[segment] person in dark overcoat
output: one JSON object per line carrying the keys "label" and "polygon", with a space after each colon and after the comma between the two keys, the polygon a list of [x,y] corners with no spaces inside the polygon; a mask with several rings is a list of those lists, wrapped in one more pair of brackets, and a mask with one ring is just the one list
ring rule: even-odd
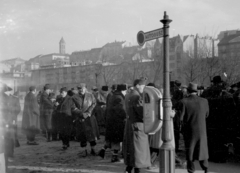
{"label": "person in dark overcoat", "polygon": [[108,86],[102,86],[101,91],[97,91],[93,93],[95,97],[97,105],[96,103],[96,105],[94,109],[93,113],[96,118],[98,125],[100,133],[101,134],[105,135],[105,123],[106,125],[105,118],[106,102],[107,97],[108,93]]}
{"label": "person in dark overcoat", "polygon": [[125,102],[125,97],[127,90],[127,85],[125,84],[121,84],[117,86],[117,89],[114,93],[111,98],[112,102],[112,106],[109,108],[109,112],[111,116],[108,117],[106,124],[106,137],[109,141],[111,144],[112,153],[112,157],[111,162],[116,162],[120,161],[118,157],[118,153],[121,149],[121,147],[120,143],[123,142],[123,138],[125,122],[126,117]]}
{"label": "person in dark overcoat", "polygon": [[64,87],[60,89],[61,99],[58,99],[56,103],[55,103],[57,107],[56,109],[56,113],[60,121],[59,122],[59,130],[63,146],[61,147],[65,150],[70,146],[69,143],[73,126],[74,114],[78,114],[80,113],[79,109],[77,109],[71,97],[72,96],[67,95],[68,91],[66,87]]}
{"label": "person in dark overcoat", "polygon": [[[113,95],[116,90],[117,86],[116,84],[113,84],[111,88],[111,90],[108,94],[106,100],[106,106],[104,118],[105,118],[105,122],[107,122],[109,117],[111,116],[109,112],[109,111],[112,106],[112,101],[111,99]],[[98,152],[98,156],[99,156],[103,158],[105,157],[105,153],[106,149],[111,148],[111,144],[108,139],[105,133],[105,143],[101,150]]]}
{"label": "person in dark overcoat", "polygon": [[111,98],[112,94],[113,95],[117,88],[117,85],[115,84],[113,84],[111,88],[111,90],[108,94],[106,100],[106,104],[105,117],[106,121],[109,115],[110,117],[108,110],[109,112],[109,108],[110,108],[112,103]]}
{"label": "person in dark overcoat", "polygon": [[195,171],[194,162],[196,160],[198,160],[202,169],[207,173],[208,169],[208,160],[209,156],[208,151],[207,137],[206,126],[206,118],[208,117],[209,113],[209,107],[207,99],[202,98],[198,96],[197,95],[197,84],[191,83],[190,82],[188,88],[189,97],[185,98],[180,101],[180,110],[181,114],[180,117],[182,124],[182,131],[184,139],[185,145],[187,165],[187,169],[189,173],[193,173]]}
{"label": "person in dark overcoat", "polygon": [[87,92],[86,84],[84,83],[80,83],[78,87],[79,91],[80,92],[72,97],[72,98],[76,106],[76,107],[82,112],[77,115],[75,122],[76,130],[76,134],[77,138],[80,142],[81,147],[84,149],[84,156],[87,156],[88,154],[86,147],[87,146],[87,142],[89,142],[91,147],[91,153],[92,155],[96,155],[95,151],[95,147],[97,139],[99,139],[99,132],[97,122],[95,116],[92,116],[92,112],[95,106],[96,106],[96,102],[95,98],[92,93]]}
{"label": "person in dark overcoat", "polygon": [[61,94],[60,94],[56,96],[56,100],[53,108],[52,119],[52,140],[54,141],[58,141],[60,139],[59,130],[61,126],[60,125],[60,120],[61,122],[59,114],[57,112],[57,104],[56,104],[57,102],[60,103],[62,99],[62,98]]}
{"label": "person in dark overcoat", "polygon": [[25,97],[24,104],[23,114],[22,121],[22,129],[27,138],[27,144],[30,145],[38,145],[38,144],[35,140],[35,135],[39,132],[40,126],[40,113],[39,106],[37,101],[37,97],[35,96],[36,92],[36,90],[35,86],[31,86],[29,89],[29,91]]}
{"label": "person in dark overcoat", "polygon": [[146,168],[151,166],[150,159],[150,153],[148,135],[144,133],[143,116],[143,95],[142,97],[143,90],[146,84],[146,79],[144,78],[139,78],[141,79],[136,79],[134,82],[134,90],[125,97],[125,101],[127,117],[128,117],[126,122],[124,135],[123,146],[123,150],[124,162],[127,167],[126,168],[126,172],[131,172],[134,167],[134,169],[135,173],[140,172],[141,168]]}
{"label": "person in dark overcoat", "polygon": [[40,102],[42,111],[41,114],[42,118],[42,122],[44,129],[44,130],[46,133],[47,142],[50,142],[51,135],[52,123],[52,114],[54,105],[52,101],[50,100],[49,95],[51,93],[51,89],[49,84],[47,84],[44,86],[44,90],[41,96]]}

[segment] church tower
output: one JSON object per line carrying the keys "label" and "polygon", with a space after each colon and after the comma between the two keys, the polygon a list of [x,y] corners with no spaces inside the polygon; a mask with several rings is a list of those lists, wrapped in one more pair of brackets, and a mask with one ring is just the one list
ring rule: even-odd
{"label": "church tower", "polygon": [[59,43],[59,53],[61,54],[65,54],[65,42],[63,38],[64,37],[62,37]]}

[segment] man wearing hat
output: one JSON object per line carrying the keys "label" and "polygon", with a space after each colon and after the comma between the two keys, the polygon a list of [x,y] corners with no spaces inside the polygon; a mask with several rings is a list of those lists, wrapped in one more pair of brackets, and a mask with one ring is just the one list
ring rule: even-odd
{"label": "man wearing hat", "polygon": [[208,171],[208,156],[209,158],[208,151],[207,135],[206,128],[206,118],[208,117],[209,113],[209,107],[207,99],[202,98],[198,96],[197,95],[198,90],[197,89],[197,84],[191,83],[189,83],[187,90],[188,90],[189,96],[185,98],[180,101],[180,107],[182,127],[182,131],[184,138],[186,154],[187,165],[187,169],[189,173],[193,173],[195,171],[194,162],[196,160],[198,160],[202,169],[207,173]]}
{"label": "man wearing hat", "polygon": [[73,101],[71,96],[68,95],[68,91],[66,87],[62,87],[60,90],[60,92],[61,98],[58,99],[55,104],[56,106],[56,113],[60,121],[58,121],[59,125],[59,131],[61,138],[63,146],[61,147],[65,150],[69,147],[70,147],[69,141],[70,141],[71,134],[73,126],[74,114],[79,114],[82,112],[78,109],[77,109]]}
{"label": "man wearing hat", "polygon": [[95,95],[96,103],[97,103],[95,108],[94,109],[93,113],[95,116],[97,120],[98,125],[100,133],[101,134],[105,134],[105,115],[106,105],[106,101],[108,93],[108,86],[102,86],[101,90],[96,92],[95,91],[94,97]]}
{"label": "man wearing hat", "polygon": [[24,101],[24,105],[22,123],[22,127],[23,131],[26,135],[27,139],[27,144],[30,145],[38,145],[38,144],[35,140],[35,136],[38,131],[39,131],[40,125],[40,115],[39,106],[37,101],[37,97],[35,96],[36,92],[36,90],[35,86],[31,86],[29,89],[29,91],[25,97]]}
{"label": "man wearing hat", "polygon": [[203,92],[201,96],[208,99],[209,98],[216,98],[221,96],[223,90],[224,90],[223,86],[223,82],[221,78],[221,76],[214,76],[212,81],[211,79],[212,85],[212,86],[205,90]]}
{"label": "man wearing hat", "polygon": [[50,84],[46,84],[44,87],[44,90],[42,94],[41,95],[40,102],[42,113],[41,111],[42,121],[43,127],[46,134],[47,142],[50,142],[51,134],[52,124],[51,122],[53,109],[54,105],[49,96],[51,92],[51,88]]}
{"label": "man wearing hat", "polygon": [[111,96],[113,95],[117,88],[117,85],[115,84],[113,84],[111,88],[111,90],[108,94],[106,100],[106,108],[105,115],[106,119],[108,115],[108,109],[111,103]]}
{"label": "man wearing hat", "polygon": [[83,149],[84,156],[87,156],[88,154],[86,147],[87,146],[87,142],[89,142],[91,147],[91,154],[94,155],[96,154],[95,151],[96,140],[99,139],[99,134],[97,122],[95,116],[91,114],[93,110],[96,105],[96,101],[94,96],[92,94],[87,91],[86,84],[84,83],[80,83],[78,87],[79,91],[80,92],[72,97],[72,98],[76,106],[80,111],[82,113],[77,114],[76,125],[76,129],[77,137],[80,142],[80,144]]}
{"label": "man wearing hat", "polygon": [[[109,109],[111,106],[111,102],[112,104],[111,98],[116,90],[117,89],[117,85],[115,84],[113,84],[111,88],[111,91],[107,94],[106,103],[105,113],[104,115],[106,122],[109,116],[112,116],[109,113]],[[105,151],[107,148],[111,148],[111,144],[110,143],[107,139],[105,135],[105,144],[101,150],[99,151],[98,155],[103,158],[105,157]]]}
{"label": "man wearing hat", "polygon": [[117,84],[117,89],[113,94],[111,97],[111,103],[109,109],[109,114],[112,116],[108,116],[107,120],[106,121],[106,133],[105,138],[111,145],[112,153],[112,157],[111,162],[116,162],[120,161],[118,155],[118,153],[121,149],[120,143],[123,142],[123,138],[125,122],[126,117],[125,106],[125,97],[127,90],[128,89],[126,84],[119,84],[118,86]]}
{"label": "man wearing hat", "polygon": [[[180,116],[178,108],[179,101],[182,99],[183,99],[183,92],[181,90],[181,82],[177,80],[176,81],[175,79],[174,84],[172,92],[172,97],[171,99],[172,103],[172,107],[176,112],[176,113],[173,119],[174,127],[175,146],[175,150],[177,154],[179,150],[180,131]],[[177,156],[177,160],[180,164],[181,163],[180,158],[179,160]]]}
{"label": "man wearing hat", "polygon": [[125,102],[127,117],[126,125],[124,134],[123,147],[124,162],[126,166],[127,166],[125,171],[129,173],[131,172],[134,167],[134,169],[135,173],[136,173],[140,172],[142,168],[146,168],[151,166],[150,157],[150,153],[148,135],[144,133],[143,120],[143,91],[146,84],[146,78],[139,78],[141,79],[136,79],[133,84],[134,88],[134,90],[125,97]]}

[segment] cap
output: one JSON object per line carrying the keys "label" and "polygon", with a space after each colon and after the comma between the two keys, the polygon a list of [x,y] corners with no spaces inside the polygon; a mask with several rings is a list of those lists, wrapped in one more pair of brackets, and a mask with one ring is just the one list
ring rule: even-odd
{"label": "cap", "polygon": [[138,79],[134,80],[134,86],[139,85],[146,85],[146,82],[147,78],[145,77],[141,77]]}
{"label": "cap", "polygon": [[85,87],[86,89],[86,84],[85,83],[81,83],[76,87],[79,89],[84,88]]}
{"label": "cap", "polygon": [[197,84],[193,83],[190,82],[187,89],[189,90],[187,91],[193,92],[197,92],[198,91],[197,87],[198,89],[197,85],[198,86]]}
{"label": "cap", "polygon": [[175,85],[179,87],[180,85],[181,87],[181,82],[179,80],[175,80]]}
{"label": "cap", "polygon": [[108,91],[108,86],[102,86],[101,90],[102,88],[102,91]]}
{"label": "cap", "polygon": [[117,84],[113,84],[111,88],[112,90],[116,90],[117,88]]}
{"label": "cap", "polygon": [[51,89],[50,84],[46,84],[44,87],[44,90]]}
{"label": "cap", "polygon": [[120,91],[124,91],[128,89],[128,88],[127,84],[121,84],[117,85],[117,90]]}
{"label": "cap", "polygon": [[33,91],[37,88],[34,86],[30,86],[29,89],[31,91]]}
{"label": "cap", "polygon": [[63,91],[67,92],[69,90],[65,87],[63,87],[60,89],[60,93],[64,92]]}

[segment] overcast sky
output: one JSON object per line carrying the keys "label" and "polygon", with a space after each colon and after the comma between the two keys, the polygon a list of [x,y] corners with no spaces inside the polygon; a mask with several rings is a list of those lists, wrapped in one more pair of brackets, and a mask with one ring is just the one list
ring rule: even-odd
{"label": "overcast sky", "polygon": [[88,50],[92,48],[101,47],[108,42],[119,41],[127,41],[136,44],[136,35],[139,30],[148,31],[163,27],[159,21],[163,18],[164,10],[173,21],[170,25],[170,36],[196,34],[217,36],[220,31],[236,29],[240,29],[240,0],[0,0],[0,60],[20,57],[27,60],[40,54],[58,53],[59,49],[58,45],[62,36],[66,43],[66,52],[70,54],[74,51],[84,50]]}

